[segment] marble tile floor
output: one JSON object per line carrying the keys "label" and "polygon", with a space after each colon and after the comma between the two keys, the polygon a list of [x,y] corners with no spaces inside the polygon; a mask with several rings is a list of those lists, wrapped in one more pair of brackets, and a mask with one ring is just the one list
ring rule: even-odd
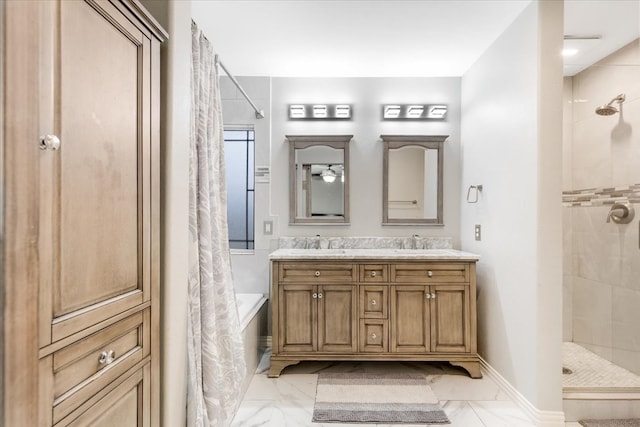
{"label": "marble tile floor", "polygon": [[[386,362],[303,362],[298,365],[288,367],[280,377],[275,379],[266,378],[269,365],[269,351],[262,359],[241,404],[231,427],[252,427],[257,426],[280,427],[367,427],[371,426],[388,427],[388,424],[365,424],[311,423],[315,397],[317,373],[323,370],[339,372],[369,372],[396,370],[403,371],[419,371],[427,373],[430,386],[440,401],[451,422],[448,426],[455,427],[534,427],[533,423],[521,409],[489,378],[471,379],[464,370],[442,363]],[[565,427],[580,427],[579,423],[567,423]],[[414,425],[401,424],[405,427],[418,427]]]}

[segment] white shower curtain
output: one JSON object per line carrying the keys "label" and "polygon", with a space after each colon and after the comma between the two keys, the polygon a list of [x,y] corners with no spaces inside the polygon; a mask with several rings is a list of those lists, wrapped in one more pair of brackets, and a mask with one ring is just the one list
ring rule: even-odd
{"label": "white shower curtain", "polygon": [[227,224],[227,212],[223,130],[218,76],[215,56],[211,45],[194,23],[192,23],[192,103],[191,108],[189,222],[190,233],[189,266],[188,379],[188,427],[229,426],[240,402],[241,386],[246,371],[241,333],[231,272]]}

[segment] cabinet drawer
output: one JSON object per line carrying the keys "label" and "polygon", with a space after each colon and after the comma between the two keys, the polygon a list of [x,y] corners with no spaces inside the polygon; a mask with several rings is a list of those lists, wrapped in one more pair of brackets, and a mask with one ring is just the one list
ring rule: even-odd
{"label": "cabinet drawer", "polygon": [[389,287],[385,285],[381,286],[365,285],[366,286],[360,285],[360,318],[377,318],[386,319],[388,315],[388,291]]}
{"label": "cabinet drawer", "polygon": [[469,270],[467,264],[457,264],[453,263],[449,264],[441,263],[415,263],[411,264],[391,264],[391,281],[395,283],[465,283],[469,282]]}
{"label": "cabinet drawer", "polygon": [[388,266],[385,264],[360,264],[359,267],[359,282],[376,283],[383,283],[388,282]]}
{"label": "cabinet drawer", "polygon": [[382,353],[388,351],[388,320],[384,319],[360,319],[360,330],[359,351],[367,353]]}
{"label": "cabinet drawer", "polygon": [[80,404],[102,389],[112,381],[143,360],[149,353],[149,309],[122,320],[58,351],[51,355],[50,370],[48,374],[51,378],[52,390],[53,419],[54,423],[61,419]]}
{"label": "cabinet drawer", "polygon": [[317,263],[281,263],[279,266],[279,281],[287,283],[348,283],[356,281],[356,268],[353,264]]}

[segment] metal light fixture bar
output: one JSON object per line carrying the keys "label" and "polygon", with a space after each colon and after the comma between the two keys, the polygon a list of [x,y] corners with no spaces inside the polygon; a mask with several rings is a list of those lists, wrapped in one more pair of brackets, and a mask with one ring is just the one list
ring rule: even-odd
{"label": "metal light fixture bar", "polygon": [[289,119],[296,120],[312,120],[316,119],[325,120],[337,120],[350,119],[352,110],[351,105],[347,104],[292,104],[288,106],[289,112]]}
{"label": "metal light fixture bar", "polygon": [[384,120],[441,120],[445,119],[448,109],[447,105],[441,104],[385,104],[382,111]]}

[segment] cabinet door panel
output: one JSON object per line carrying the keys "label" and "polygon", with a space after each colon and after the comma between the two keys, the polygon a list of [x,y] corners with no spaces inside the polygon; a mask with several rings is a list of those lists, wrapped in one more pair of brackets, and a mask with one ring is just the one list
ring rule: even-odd
{"label": "cabinet door panel", "polygon": [[460,285],[443,285],[441,286],[431,286],[431,292],[436,296],[432,300],[431,323],[431,350],[437,352],[470,352],[470,330],[469,307],[469,287]]}
{"label": "cabinet door panel", "polygon": [[429,352],[430,348],[429,328],[430,314],[430,308],[429,301],[426,297],[427,287],[423,286],[392,286],[391,295],[391,351],[401,353]]}
{"label": "cabinet door panel", "polygon": [[316,325],[317,311],[317,299],[313,297],[313,293],[317,294],[316,287],[312,285],[281,285],[279,295],[279,316],[280,320],[279,329],[279,344],[281,352],[315,351],[317,347],[317,329]]}
{"label": "cabinet door panel", "polygon": [[77,427],[83,426],[100,427],[116,426],[121,427],[149,427],[151,422],[148,409],[150,404],[149,375],[150,369],[148,364],[130,375],[110,391],[87,407],[82,407],[62,420],[56,427],[70,426]]}
{"label": "cabinet door panel", "polygon": [[44,320],[51,330],[42,327],[41,345],[47,344],[148,300],[149,269],[150,217],[148,195],[150,191],[150,169],[143,164],[149,159],[150,145],[149,111],[143,100],[149,98],[150,40],[110,3],[59,2],[59,29],[60,47],[56,52],[55,90],[58,95],[55,108],[58,113],[56,132],[62,141],[59,151],[43,153],[43,162],[52,163],[51,167],[42,167],[51,174],[43,177],[42,199],[52,202],[42,208],[42,217],[51,218],[52,230],[43,236],[42,288],[48,290],[41,303]]}
{"label": "cabinet door panel", "polygon": [[356,286],[340,285],[325,285],[318,287],[318,313],[319,351],[328,352],[355,352],[357,349],[357,301]]}

